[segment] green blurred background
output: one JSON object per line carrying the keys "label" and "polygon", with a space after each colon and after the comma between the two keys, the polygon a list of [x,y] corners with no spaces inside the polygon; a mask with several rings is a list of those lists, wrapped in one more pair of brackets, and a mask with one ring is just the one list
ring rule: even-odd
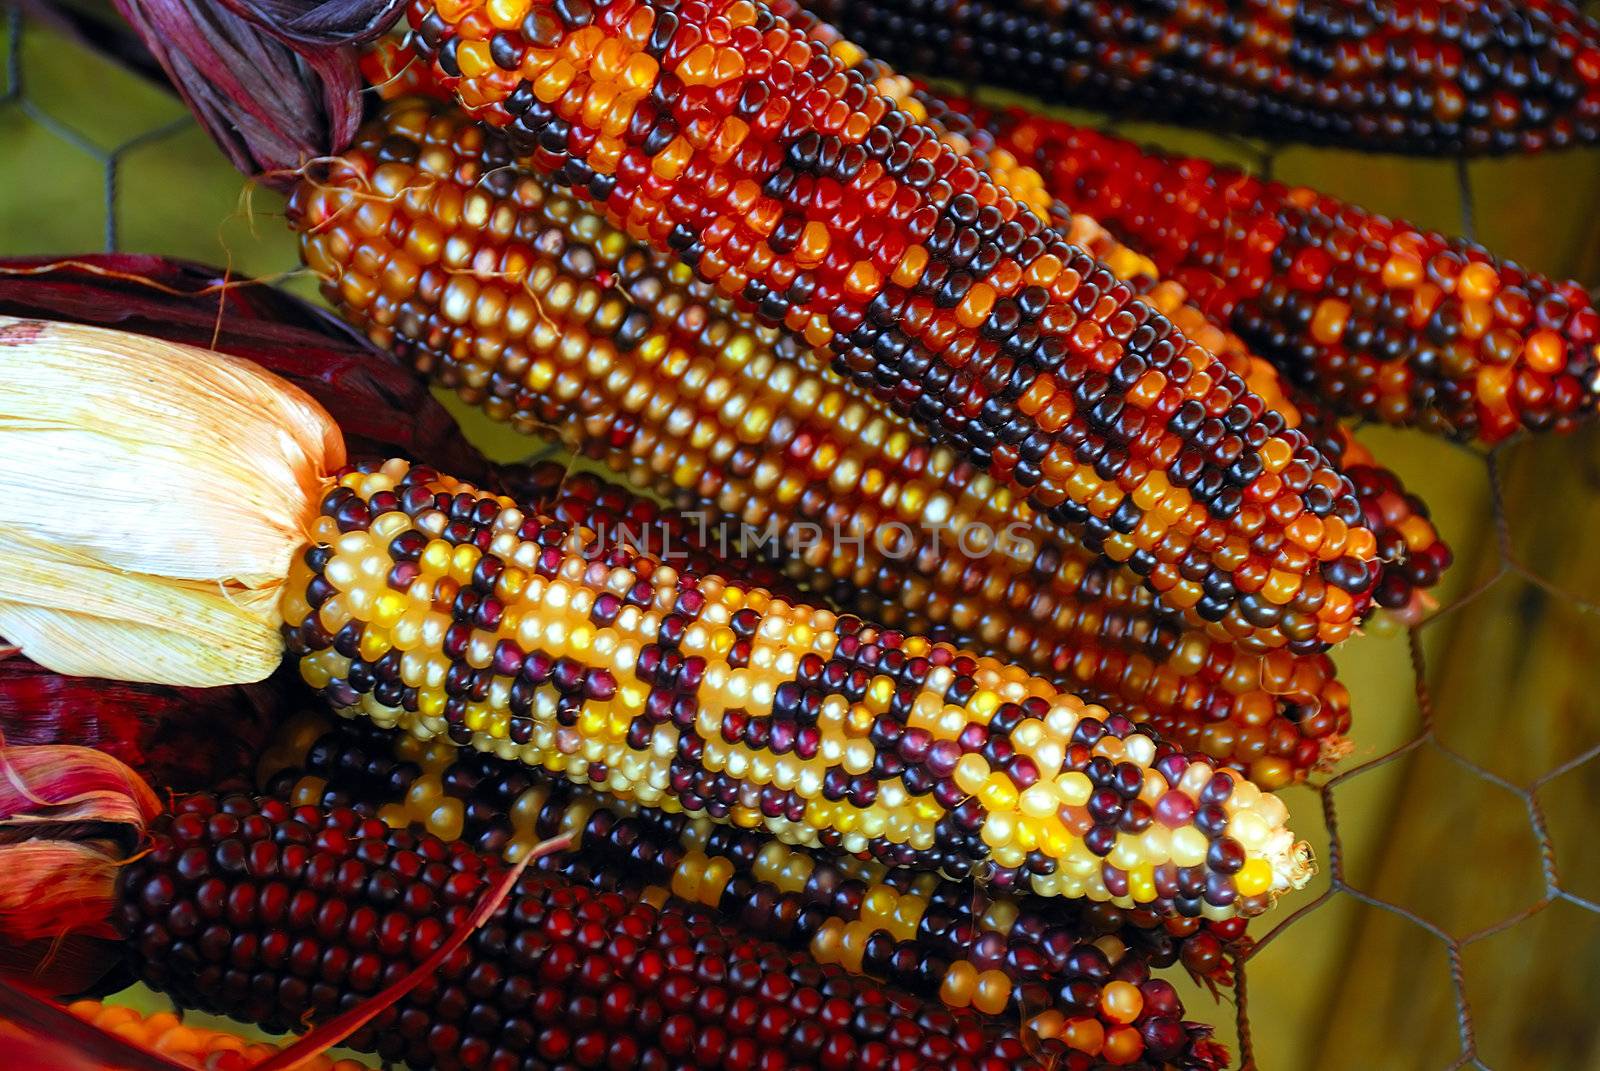
{"label": "green blurred background", "polygon": [[[1254,925],[1262,946],[1245,971],[1251,1050],[1259,1066],[1277,1071],[1405,1071],[1470,1066],[1519,1071],[1600,1069],[1600,855],[1594,845],[1600,800],[1600,707],[1590,670],[1600,659],[1600,556],[1591,551],[1600,517],[1600,437],[1592,429],[1562,440],[1517,440],[1488,455],[1407,432],[1371,427],[1361,437],[1423,497],[1458,555],[1433,618],[1414,634],[1378,624],[1335,655],[1355,703],[1354,752],[1333,782],[1287,791],[1296,829],[1316,845],[1321,872],[1312,886]],[[170,94],[0,4],[0,53],[11,61],[0,95],[0,255],[79,253],[107,248],[187,257],[281,280],[281,286],[315,299],[315,281],[299,273],[295,245],[281,218],[282,198],[243,182]],[[1261,145],[1146,124],[1123,124],[1127,136],[1252,167],[1269,162],[1274,174],[1449,233],[1472,232],[1494,252],[1548,273],[1600,283],[1600,151],[1474,162],[1464,175],[1474,204],[1464,206],[1458,164]],[[490,455],[507,461],[544,450],[443,398]],[[1192,1018],[1206,1019],[1237,1053],[1236,1004],[1190,988],[1185,994]],[[108,174],[114,183],[112,219],[107,219]]]}

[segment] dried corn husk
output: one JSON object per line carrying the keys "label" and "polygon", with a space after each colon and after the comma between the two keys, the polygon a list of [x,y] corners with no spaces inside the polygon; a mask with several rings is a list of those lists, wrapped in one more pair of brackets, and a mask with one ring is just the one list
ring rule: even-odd
{"label": "dried corn husk", "polygon": [[152,785],[164,790],[181,791],[244,785],[270,730],[300,698],[296,680],[283,671],[261,684],[198,689],[69,676],[53,672],[23,657],[0,660],[0,739],[11,745],[75,744],[96,748],[126,763]]}
{"label": "dried corn husk", "polygon": [[131,769],[107,754],[85,747],[49,746],[45,747],[0,747],[0,874],[0,930],[21,941],[50,940],[71,932],[85,937],[112,938],[118,935],[109,920],[112,898],[112,878],[118,860],[140,842],[147,824],[161,809],[153,792]]}
{"label": "dried corn husk", "polygon": [[7,460],[12,485],[0,511],[0,633],[39,663],[60,672],[190,686],[249,682],[266,677],[282,658],[277,601],[292,558],[303,546],[326,476],[345,463],[342,436],[330,417],[304,393],[243,360],[121,332],[52,322],[0,318],[0,456]]}

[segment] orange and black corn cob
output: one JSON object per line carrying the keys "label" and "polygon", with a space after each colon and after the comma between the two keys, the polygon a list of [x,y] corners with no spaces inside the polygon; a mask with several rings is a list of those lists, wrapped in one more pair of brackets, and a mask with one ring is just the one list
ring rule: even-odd
{"label": "orange and black corn cob", "polygon": [[[1119,241],[1093,217],[1045,194],[1042,209],[1057,227],[1134,287],[1141,297],[1169,318],[1186,335],[1214,354],[1291,426],[1305,433],[1323,456],[1337,460],[1340,468],[1354,483],[1367,526],[1377,539],[1380,574],[1373,601],[1380,607],[1412,613],[1423,609],[1421,593],[1437,584],[1453,557],[1431,520],[1425,503],[1407,491],[1398,476],[1378,463],[1328,408],[1306,393],[1317,385],[1285,383],[1278,368],[1255,354],[1240,336],[1229,330],[1219,311],[1208,315],[1190,300],[1186,287],[1162,275],[1154,261]],[[874,75],[874,85],[894,93],[902,105],[920,108],[930,126],[957,139],[983,161],[995,155],[1004,161],[1002,184],[1015,181],[1042,192],[1046,183],[1038,171],[1018,160],[1009,148],[996,144],[994,131],[979,125],[965,109],[979,111],[970,104],[939,97],[893,75],[880,62],[863,56],[856,65]],[[832,27],[814,22],[817,33],[838,34]],[[1052,166],[1034,150],[1032,159],[1044,166]],[[851,47],[836,43],[836,52]]]}
{"label": "orange and black corn cob", "polygon": [[[1183,1007],[1169,983],[1152,977],[1149,970],[1179,961],[1200,963],[1213,987],[1230,981],[1218,930],[1234,930],[1243,923],[1162,922],[1147,915],[992,892],[922,874],[818,857],[750,831],[634,808],[501,759],[347,722],[332,728],[324,722],[296,726],[282,738],[278,761],[301,760],[270,777],[267,791],[296,805],[354,806],[396,827],[416,823],[446,840],[463,839],[481,853],[517,859],[546,837],[573,835],[571,850],[536,859],[534,869],[607,892],[665,894],[711,909],[741,932],[809,952],[817,961],[880,978],[910,993],[1024,1023],[1024,1035],[1043,1031],[1088,1054],[1189,1066],[1208,1030],[1182,1021]],[[1075,1024],[1066,1032],[1052,1030],[1063,1019]],[[1125,921],[1136,914],[1143,927]]]}
{"label": "orange and black corn cob", "polygon": [[285,637],[305,679],[344,711],[526,762],[644,805],[697,812],[745,828],[764,826],[781,839],[961,875],[980,862],[1021,869],[1033,891],[1219,918],[1256,913],[1310,876],[1306,851],[1284,827],[1285,807],[1254,784],[1012,666],[709,577],[696,578],[428,470],[392,461],[344,471],[331,485],[282,603]]}
{"label": "orange and black corn cob", "polygon": [[[424,1071],[578,1067],[775,1069],[809,1067],[959,1068],[968,1071],[1007,1071],[1062,1058],[1064,1066],[1089,1067],[1054,1041],[1037,1041],[1031,1058],[1011,1024],[921,1000],[719,926],[713,914],[675,901],[657,907],[642,898],[595,891],[544,874],[525,874],[505,904],[438,971],[351,1036],[351,1046]],[[243,796],[186,796],[153,824],[146,852],[120,869],[117,918],[135,974],[185,1007],[219,1012],[275,1030],[293,1030],[345,1011],[413,969],[467,919],[502,866],[497,858],[344,809],[326,810]]]}
{"label": "orange and black corn cob", "polygon": [[1181,283],[1208,316],[1234,330],[1281,369],[1291,384],[1337,411],[1391,424],[1418,425],[1450,436],[1494,443],[1521,428],[1568,430],[1600,406],[1600,313],[1582,286],[1549,278],[1495,258],[1476,243],[1427,232],[1301,187],[1291,187],[1195,158],[1164,155],[1119,138],[1039,116],[1013,112],[995,117],[1001,141],[1044,174],[1050,192],[1075,211],[1088,213],[1151,258],[1162,274]]}
{"label": "orange and black corn cob", "polygon": [[1133,568],[1170,608],[1232,636],[1258,634],[1311,651],[1347,637],[1370,604],[1376,548],[1350,484],[1240,380],[1141,301],[1105,267],[1050,229],[963,156],[879,95],[818,41],[748,0],[715,0],[676,7],[616,0],[599,4],[415,4],[410,11],[418,47],[473,113],[509,130],[535,165],[603,206],[611,221],[681,259],[725,294],[802,337],[851,378],[959,449],[982,470],[1025,495],[1099,554]]}
{"label": "orange and black corn cob", "polygon": [[1566,0],[1457,0],[1431,5],[1284,3],[1154,4],[1137,0],[886,0],[802,0],[866,49],[919,74],[1009,87],[1047,100],[1170,121],[1197,121],[1223,130],[1387,152],[1462,155],[1532,152],[1600,141],[1600,26]]}
{"label": "orange and black corn cob", "polygon": [[[1228,761],[1271,789],[1295,779],[1326,757],[1327,744],[1348,727],[1348,703],[1325,655],[1252,654],[1188,628],[1138,583],[944,447],[926,447],[909,423],[813,362],[793,340],[755,324],[679,266],[631,241],[578,203],[504,164],[506,147],[469,121],[421,104],[387,108],[328,173],[299,187],[289,206],[307,261],[324,278],[327,296],[372,338],[490,413],[526,431],[548,424],[573,448],[601,459],[695,512],[678,530],[703,527],[721,554],[758,541],[796,583],[869,620],[949,637],[1079,689],[1140,721],[1154,720],[1166,739]],[[596,531],[628,526],[633,543],[658,554],[682,541],[653,522],[613,524],[602,513]]]}

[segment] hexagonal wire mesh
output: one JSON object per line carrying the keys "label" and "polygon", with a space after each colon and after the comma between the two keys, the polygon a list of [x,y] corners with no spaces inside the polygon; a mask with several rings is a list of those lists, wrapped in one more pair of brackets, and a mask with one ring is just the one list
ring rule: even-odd
{"label": "hexagonal wire mesh", "polygon": [[[1333,776],[1290,791],[1293,813],[1302,827],[1319,813],[1323,822],[1321,887],[1259,923],[1254,948],[1238,963],[1233,1040],[1244,1067],[1381,1067],[1572,1068],[1596,1066],[1598,1029],[1582,1004],[1600,968],[1600,876],[1591,854],[1578,851],[1600,809],[1600,717],[1589,700],[1584,666],[1600,652],[1600,565],[1584,557],[1580,534],[1600,518],[1600,437],[1589,431],[1565,440],[1516,439],[1485,452],[1376,429],[1373,433],[1404,456],[1407,479],[1424,494],[1450,492],[1457,502],[1441,520],[1462,553],[1451,586],[1425,621],[1409,630],[1381,629],[1349,646],[1340,666],[1357,695],[1394,716],[1368,726],[1358,706],[1355,740],[1366,749]],[[34,70],[28,45],[37,34],[50,52],[68,51],[71,66],[105,63],[11,8],[5,14],[0,129],[49,137],[97,167],[104,250],[128,248],[131,219],[144,209],[121,189],[131,155],[157,145],[205,145],[190,117],[171,107],[137,130],[84,129],[96,98],[93,76],[66,95],[38,92],[50,72]],[[33,252],[38,240],[0,196],[0,253]],[[1281,157],[1275,148],[1231,138],[1217,143],[1238,163],[1270,175]],[[1462,232],[1474,237],[1481,221],[1465,164],[1454,167]],[[259,272],[284,263],[290,242],[256,241],[242,266]],[[12,176],[29,167],[27,139],[13,138]],[[1429,984],[1419,964],[1443,952],[1443,977]],[[1409,674],[1414,711],[1396,702]],[[190,247],[174,248],[162,233],[160,251],[204,256]],[[1553,961],[1576,948],[1578,958],[1568,973]],[[1469,491],[1450,490],[1481,479],[1482,507]],[[1507,1006],[1506,993],[1520,986],[1533,993]],[[232,259],[235,245],[224,235],[220,250]],[[79,209],[85,190],[67,183]],[[1526,864],[1520,877],[1500,860]],[[179,212],[201,212],[178,198]]]}

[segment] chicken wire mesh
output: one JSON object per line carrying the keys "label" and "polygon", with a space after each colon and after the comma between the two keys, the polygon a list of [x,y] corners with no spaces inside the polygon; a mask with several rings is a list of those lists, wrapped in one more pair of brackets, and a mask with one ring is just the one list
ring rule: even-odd
{"label": "chicken wire mesh", "polygon": [[[1521,437],[1487,451],[1374,427],[1362,435],[1429,502],[1459,558],[1426,619],[1410,628],[1378,624],[1336,656],[1355,700],[1354,752],[1337,773],[1284,792],[1300,832],[1317,845],[1321,871],[1315,885],[1254,925],[1255,946],[1237,963],[1237,985],[1218,1005],[1197,989],[1185,994],[1192,1016],[1215,1022],[1245,1068],[1600,1068],[1600,1023],[1588,994],[1600,990],[1600,855],[1590,848],[1600,795],[1600,704],[1588,672],[1600,657],[1600,557],[1588,552],[1589,533],[1600,520],[1600,436],[1592,429],[1562,440]],[[12,5],[0,26],[5,71],[0,113],[0,254],[151,251],[224,263],[310,294],[315,283],[295,271],[294,240],[232,171],[174,97]],[[1485,240],[1491,247],[1594,284],[1600,276],[1594,154],[1467,164],[1407,161],[1266,146],[1155,127],[1111,124],[1107,129],[1325,188],[1370,207]],[[495,456],[527,454],[528,444],[463,413],[472,434]],[[1405,213],[1385,203],[1396,190],[1414,192]]]}

